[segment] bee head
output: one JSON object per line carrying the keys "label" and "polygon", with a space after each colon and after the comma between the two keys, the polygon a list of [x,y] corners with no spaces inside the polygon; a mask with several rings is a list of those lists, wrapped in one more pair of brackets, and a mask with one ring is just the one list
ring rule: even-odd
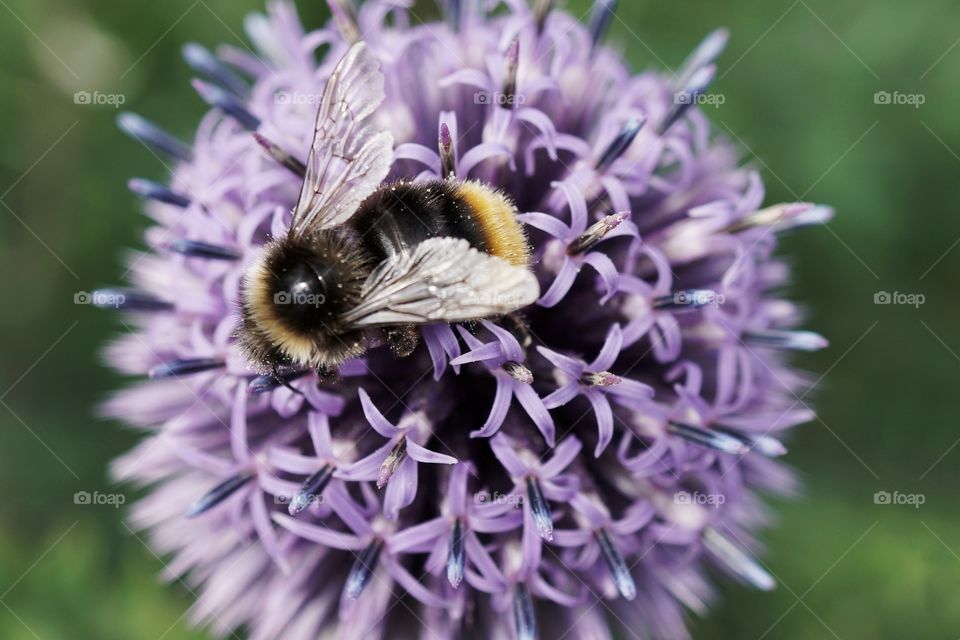
{"label": "bee head", "polygon": [[264,372],[281,365],[292,365],[308,367],[334,366],[363,352],[363,334],[341,322],[342,315],[358,303],[363,282],[370,270],[369,264],[350,241],[334,232],[325,231],[306,237],[289,236],[269,243],[260,258],[245,275],[242,287],[242,322],[239,334],[241,347],[254,367]]}

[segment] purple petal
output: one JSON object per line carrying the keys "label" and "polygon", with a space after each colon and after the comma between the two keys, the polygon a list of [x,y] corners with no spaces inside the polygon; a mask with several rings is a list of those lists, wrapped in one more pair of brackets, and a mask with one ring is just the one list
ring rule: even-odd
{"label": "purple petal", "polygon": [[502,425],[510,405],[513,395],[511,386],[514,382],[508,378],[504,373],[496,377],[497,384],[495,396],[489,416],[481,429],[470,433],[470,438],[485,437],[489,437],[496,433]]}
{"label": "purple petal", "polygon": [[393,449],[396,443],[392,440],[377,449],[372,453],[361,459],[338,469],[334,476],[342,479],[355,481],[360,480],[369,481],[376,480],[379,474],[380,468],[384,461]]}
{"label": "purple petal", "polygon": [[553,454],[549,461],[541,465],[539,474],[541,478],[548,479],[556,476],[569,466],[578,455],[582,447],[582,443],[574,436],[570,436],[566,438],[554,449]]}
{"label": "purple petal", "polygon": [[436,151],[422,145],[414,143],[406,143],[397,146],[394,151],[394,160],[409,160],[418,162],[429,168],[434,175],[440,175],[440,157]]}
{"label": "purple petal", "polygon": [[565,182],[555,182],[550,185],[556,189],[562,192],[570,209],[571,223],[569,224],[571,236],[579,236],[586,228],[588,223],[586,202],[580,189]]}
{"label": "purple petal", "polygon": [[569,228],[559,219],[552,215],[538,212],[530,212],[517,215],[518,220],[526,224],[546,232],[554,238],[561,240],[569,239],[570,235]]}
{"label": "purple petal", "polygon": [[399,515],[399,511],[412,503],[416,495],[418,487],[418,474],[417,463],[412,459],[408,457],[401,462],[398,469],[390,478],[386,488],[383,505],[383,510],[385,517],[391,520],[396,520]]}
{"label": "purple petal", "polygon": [[598,441],[594,453],[595,457],[599,457],[609,444],[613,436],[613,415],[609,402],[604,394],[594,389],[587,389],[584,394],[590,401],[592,405],[596,416],[598,427]]}
{"label": "purple petal", "polygon": [[483,320],[482,323],[485,328],[495,335],[500,344],[505,357],[516,362],[522,362],[525,358],[525,353],[514,335],[508,331],[487,320]]}
{"label": "purple petal", "polygon": [[445,607],[446,601],[426,588],[403,568],[400,564],[391,559],[386,562],[388,571],[393,578],[406,590],[406,592],[424,604],[431,607]]}
{"label": "purple petal", "polygon": [[570,382],[561,386],[547,396],[543,398],[543,404],[548,409],[553,409],[564,405],[570,402],[580,393],[581,389],[579,383],[575,381]]}
{"label": "purple petal", "polygon": [[600,299],[600,304],[605,304],[618,290],[619,273],[616,267],[610,259],[604,254],[597,252],[591,252],[583,257],[584,263],[588,264],[596,270],[604,284],[606,291],[605,295]]}
{"label": "purple petal", "polygon": [[365,417],[372,428],[385,438],[394,438],[404,432],[388,421],[375,406],[367,393],[363,388],[359,388],[358,392]]}
{"label": "purple petal", "polygon": [[419,552],[429,550],[438,537],[445,535],[449,530],[449,524],[446,518],[438,517],[400,531],[391,535],[387,540],[387,545],[392,554]]}
{"label": "purple petal", "polygon": [[490,446],[493,452],[499,461],[508,472],[512,478],[521,478],[528,470],[526,463],[522,462],[515,450],[513,441],[507,436],[503,434],[499,434],[490,439]]}
{"label": "purple petal", "polygon": [[549,446],[553,446],[555,442],[555,423],[540,397],[530,385],[515,383],[513,387],[513,392],[522,406],[533,421]]}
{"label": "purple petal", "polygon": [[482,346],[467,352],[449,361],[451,365],[461,365],[476,362],[481,362],[503,357],[501,350],[501,345],[498,343],[487,343]]}
{"label": "purple petal", "polygon": [[317,457],[333,458],[332,443],[328,418],[323,413],[311,412],[308,416],[308,431]]}
{"label": "purple petal", "polygon": [[454,457],[429,450],[415,443],[412,439],[408,438],[406,445],[406,451],[409,456],[418,462],[434,464],[446,464],[450,465],[457,464],[458,460]]}
{"label": "purple petal", "polygon": [[623,333],[619,324],[613,324],[608,331],[603,347],[597,357],[588,367],[589,371],[597,372],[610,370],[613,366],[619,354],[623,344]]}
{"label": "purple petal", "polygon": [[450,512],[454,516],[463,516],[467,511],[467,492],[469,476],[473,471],[473,465],[468,462],[460,462],[451,471],[447,494]]}
{"label": "purple petal", "polygon": [[310,524],[282,513],[274,513],[272,517],[274,522],[302,538],[319,544],[337,549],[348,550],[361,550],[365,545],[361,539],[351,534],[334,531],[323,525]]}
{"label": "purple petal", "polygon": [[549,308],[554,306],[560,302],[569,291],[572,286],[579,272],[579,267],[568,257],[564,257],[564,262],[558,274],[549,288],[540,299],[537,304],[543,307]]}

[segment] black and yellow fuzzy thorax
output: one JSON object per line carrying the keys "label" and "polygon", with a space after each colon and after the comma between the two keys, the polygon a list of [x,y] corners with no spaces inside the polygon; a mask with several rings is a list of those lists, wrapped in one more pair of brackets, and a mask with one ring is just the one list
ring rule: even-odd
{"label": "black and yellow fuzzy thorax", "polygon": [[362,334],[341,323],[340,317],[359,302],[363,283],[375,264],[354,242],[337,231],[323,231],[303,237],[287,236],[267,244],[259,261],[248,271],[242,286],[242,321],[239,335],[241,348],[261,370],[289,362],[310,363],[315,366],[337,363],[363,352]]}

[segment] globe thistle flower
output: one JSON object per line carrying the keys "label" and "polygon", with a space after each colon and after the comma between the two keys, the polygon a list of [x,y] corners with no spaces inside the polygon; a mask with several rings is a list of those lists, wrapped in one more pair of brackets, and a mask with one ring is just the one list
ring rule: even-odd
{"label": "globe thistle flower", "polygon": [[[253,50],[186,45],[183,56],[198,76],[193,88],[211,107],[188,145],[141,116],[122,115],[120,127],[173,167],[167,185],[137,178],[129,183],[155,224],[145,233],[147,249],[130,257],[129,287],[110,291],[128,330],[106,350],[109,363],[123,373],[145,377],[106,402],[103,412],[145,432],[143,442],[115,463],[115,477],[146,488],[128,518],[168,560],[166,578],[184,577],[198,596],[190,618],[222,637],[239,630],[255,639],[337,637],[612,637],[625,628],[638,637],[684,638],[684,610],[704,615],[713,595],[706,574],[717,571],[764,590],[774,583],[757,559],[756,533],[769,520],[758,494],[791,492],[795,481],[776,458],[786,453],[779,434],[813,417],[797,398],[810,381],[788,365],[788,352],[825,346],[818,335],[795,330],[803,313],[777,293],[790,270],[775,254],[779,234],[830,219],[831,209],[806,203],[763,206],[763,183],[698,109],[727,36],[722,30],[708,36],[676,73],[632,73],[618,53],[602,44],[617,2],[599,0],[586,26],[548,1],[446,2],[444,22],[419,22],[407,0],[330,1],[332,20],[307,31],[288,2],[275,0],[245,23]],[[360,39],[382,67],[386,93],[373,118],[395,141],[387,180],[472,179],[494,186],[514,200],[529,236],[541,298],[517,316],[421,327],[422,344],[406,358],[377,346],[330,374],[290,366],[265,375],[252,369],[237,344],[242,280],[269,239],[284,232],[301,186],[320,93],[339,59]]]}

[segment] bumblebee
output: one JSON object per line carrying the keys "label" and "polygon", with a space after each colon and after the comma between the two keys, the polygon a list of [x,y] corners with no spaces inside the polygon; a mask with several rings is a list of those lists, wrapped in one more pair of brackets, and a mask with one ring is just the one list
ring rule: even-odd
{"label": "bumblebee", "polygon": [[400,182],[383,185],[393,158],[393,135],[376,127],[371,117],[384,98],[384,77],[363,42],[354,44],[335,68],[324,89],[300,195],[287,232],[269,242],[243,279],[239,343],[252,367],[265,374],[283,367],[311,367],[327,373],[368,349],[371,329],[381,329],[397,355],[409,354],[417,344],[415,325],[438,322],[462,322],[507,314],[533,303],[539,296],[538,282],[529,267],[529,248],[514,206],[503,194],[479,182],[450,179],[416,183]]}

